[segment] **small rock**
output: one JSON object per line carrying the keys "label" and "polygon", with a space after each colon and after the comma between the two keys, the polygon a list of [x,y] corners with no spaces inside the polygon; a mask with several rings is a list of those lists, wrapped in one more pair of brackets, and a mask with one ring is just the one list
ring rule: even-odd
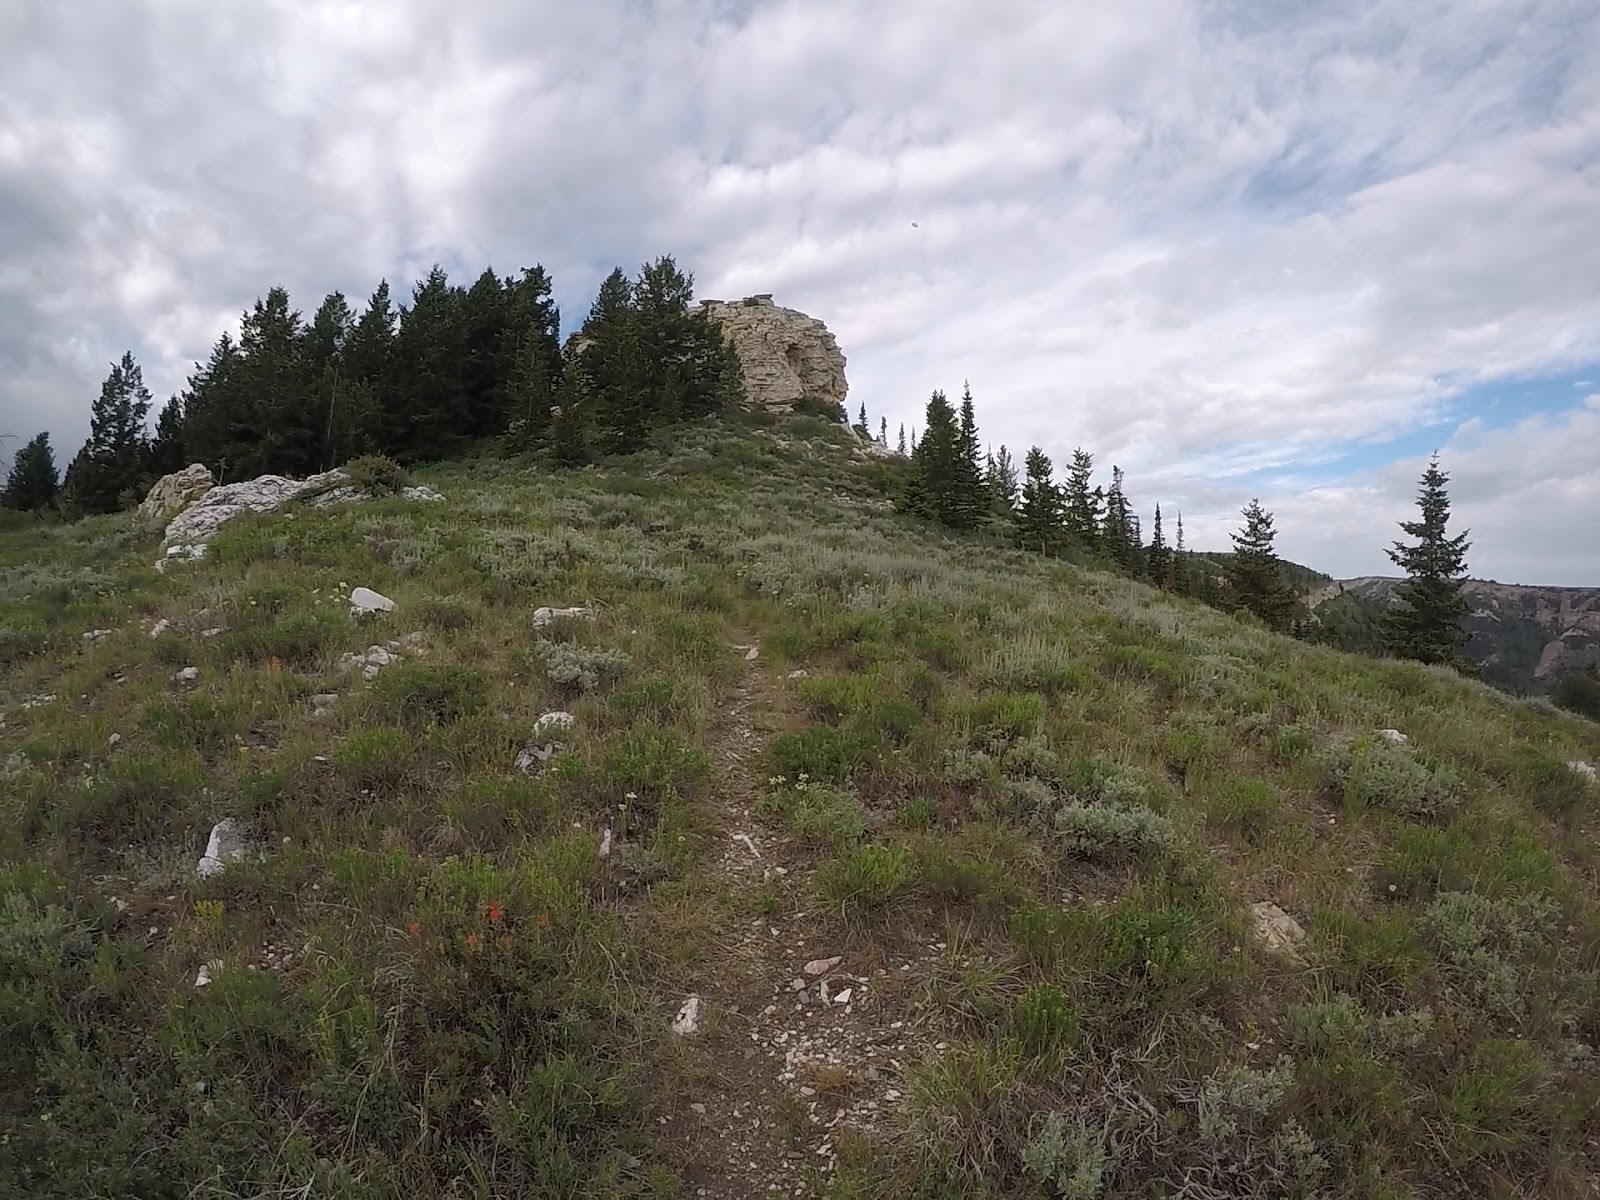
{"label": "small rock", "polygon": [[537,744],[529,743],[520,750],[514,762],[515,769],[527,774],[534,773],[549,761],[561,747],[558,743]]}
{"label": "small rock", "polygon": [[152,638],[158,638],[168,631],[172,627],[172,622],[166,618],[161,618],[150,628],[149,635]]}
{"label": "small rock", "polygon": [[83,640],[92,642],[99,640],[110,635],[113,631],[105,629],[96,629],[85,632],[82,636]]}
{"label": "small rock", "polygon": [[394,601],[369,588],[358,586],[352,590],[349,600],[351,615],[394,611],[397,607]]}
{"label": "small rock", "polygon": [[756,661],[759,657],[759,647],[755,646],[751,646],[746,652],[744,656],[747,662],[751,662]]}
{"label": "small rock", "polygon": [[423,485],[414,485],[401,488],[401,494],[404,498],[416,501],[432,503],[444,501],[445,497],[440,493]]}
{"label": "small rock", "polygon": [[613,832],[611,828],[607,827],[603,835],[598,848],[598,857],[602,860],[608,859],[612,851],[613,837]]}
{"label": "small rock", "polygon": [[394,656],[385,646],[373,645],[368,647],[365,656],[365,662],[369,665],[380,667],[390,665],[394,660]]}
{"label": "small rock", "polygon": [[212,981],[212,964],[206,963],[201,966],[198,971],[194,983],[194,988],[202,988],[208,986]]}
{"label": "small rock", "polygon": [[200,674],[199,668],[192,666],[188,666],[179,670],[174,677],[175,681],[181,684],[190,685],[195,683],[199,680]]}
{"label": "small rock", "polygon": [[1409,744],[1409,737],[1398,730],[1390,728],[1377,730],[1378,735],[1394,745],[1403,746]]}
{"label": "small rock", "polygon": [[1296,920],[1273,902],[1259,902],[1252,905],[1256,936],[1268,950],[1298,961],[1299,955],[1296,948],[1305,938],[1305,931]]}
{"label": "small rock", "polygon": [[561,711],[553,711],[542,714],[534,724],[533,732],[536,737],[545,733],[556,730],[569,730],[574,726],[576,718],[572,713]]}
{"label": "small rock", "polygon": [[790,680],[798,680],[807,678],[809,673],[806,669],[798,668],[788,672],[786,678]]}
{"label": "small rock", "polygon": [[225,632],[225,628],[221,627],[213,627],[201,631],[200,637],[209,639],[216,637]]}
{"label": "small rock", "polygon": [[842,961],[842,956],[833,956],[833,957],[817,959],[807,962],[803,968],[805,973],[814,977],[823,975],[839,966]]}
{"label": "small rock", "polygon": [[703,1103],[695,1102],[690,1104],[690,1110],[699,1115],[705,1115],[707,1112],[707,1106]]}
{"label": "small rock", "polygon": [[223,871],[227,863],[244,858],[248,851],[248,843],[242,831],[232,818],[224,818],[213,826],[206,848],[196,867],[196,874],[203,878],[211,877]]}
{"label": "small rock", "polygon": [[853,996],[853,988],[846,988],[841,991],[833,998],[833,1003],[841,1005],[848,1004]]}
{"label": "small rock", "polygon": [[336,704],[339,699],[339,693],[322,693],[312,695],[312,704],[315,709],[326,709]]}
{"label": "small rock", "polygon": [[1567,764],[1570,770],[1592,782],[1600,783],[1600,773],[1595,766],[1583,761],[1572,761]]}
{"label": "small rock", "polygon": [[671,1025],[671,1030],[675,1035],[686,1036],[694,1034],[698,1031],[701,1008],[701,1001],[698,995],[690,995],[685,999]]}
{"label": "small rock", "polygon": [[541,606],[533,613],[533,624],[535,628],[542,628],[559,619],[593,619],[593,612],[589,607],[579,606],[560,608]]}
{"label": "small rock", "polygon": [[115,748],[122,740],[122,734],[114,732],[108,736],[108,747]]}

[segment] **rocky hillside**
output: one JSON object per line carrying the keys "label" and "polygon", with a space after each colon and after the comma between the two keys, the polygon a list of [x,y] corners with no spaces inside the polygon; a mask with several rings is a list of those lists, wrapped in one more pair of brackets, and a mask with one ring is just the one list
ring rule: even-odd
{"label": "rocky hillside", "polygon": [[955,1197],[1592,1197],[1600,1179],[1594,1116],[1600,1097],[1600,727],[1438,671],[1308,646],[1129,581],[906,521],[888,503],[897,463],[872,460],[836,423],[756,412],[676,431],[638,453],[574,472],[488,457],[404,479],[352,476],[228,491],[193,478],[139,512],[0,534],[0,1196]]}
{"label": "rocky hillside", "polygon": [[[1546,693],[1564,676],[1600,659],[1600,589],[1562,588],[1503,584],[1484,580],[1469,580],[1462,589],[1472,609],[1466,625],[1472,637],[1465,650],[1467,657],[1479,665],[1484,680],[1518,694]],[[1375,621],[1392,599],[1400,580],[1386,577],[1365,577],[1329,583],[1311,592],[1306,601],[1325,622],[1348,632],[1350,649],[1363,649],[1362,642],[1375,636]]]}

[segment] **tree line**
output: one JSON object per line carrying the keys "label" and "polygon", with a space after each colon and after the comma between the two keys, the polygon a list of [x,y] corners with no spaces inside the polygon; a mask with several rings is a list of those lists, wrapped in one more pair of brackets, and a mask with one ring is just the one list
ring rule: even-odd
{"label": "tree line", "polygon": [[396,305],[384,280],[358,314],[339,291],[326,296],[308,321],[292,306],[286,289],[274,287],[241,317],[238,336],[226,331],[149,428],[152,397],[130,352],[113,366],[91,410],[90,435],[60,478],[47,434],[40,434],[18,451],[0,505],[32,512],[58,506],[71,516],[111,512],[135,504],[156,478],[194,462],[204,463],[223,483],[270,473],[303,477],[370,453],[409,463],[446,458],[477,440],[501,437],[512,452],[542,450],[564,463],[581,463],[597,452],[627,452],[664,424],[709,414],[742,399],[742,374],[730,346],[704,312],[690,311],[694,280],[665,255],[629,277],[619,268],[605,279],[581,328],[563,346],[550,277],[539,265],[503,278],[486,269],[469,288],[452,284],[437,265],[413,287],[409,304]]}
{"label": "tree line", "polygon": [[[1095,482],[1093,454],[1077,447],[1059,483],[1051,459],[1038,445],[1027,449],[1020,473],[1009,449],[981,450],[971,386],[964,386],[959,409],[939,390],[928,400],[921,434],[900,432],[900,449],[910,460],[899,500],[901,510],[956,530],[991,532],[1026,550],[1100,563],[1176,595],[1192,597],[1224,611],[1247,611],[1274,630],[1313,641],[1336,642],[1308,610],[1275,549],[1274,516],[1255,498],[1245,505],[1228,555],[1197,554],[1186,545],[1181,512],[1175,514],[1175,533],[1169,542],[1160,504],[1155,505],[1147,541],[1123,471],[1113,465],[1108,483]],[[1448,478],[1435,455],[1422,477],[1418,497],[1419,519],[1399,523],[1412,542],[1395,541],[1386,553],[1408,576],[1379,623],[1380,653],[1473,671],[1461,653],[1468,637],[1462,623],[1469,610],[1460,588],[1466,576],[1467,533],[1449,534]],[[864,407],[855,428],[868,429]]]}

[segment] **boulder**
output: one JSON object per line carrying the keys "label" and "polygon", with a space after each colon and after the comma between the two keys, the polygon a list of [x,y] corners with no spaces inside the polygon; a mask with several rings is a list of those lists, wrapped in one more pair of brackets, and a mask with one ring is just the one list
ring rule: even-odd
{"label": "boulder", "polygon": [[1574,760],[1568,763],[1569,770],[1593,783],[1600,783],[1600,771],[1597,771],[1596,767],[1586,762]]}
{"label": "boulder", "polygon": [[165,475],[153,485],[140,507],[141,514],[165,520],[193,504],[214,487],[216,482],[210,470],[197,462],[175,473]]}
{"label": "boulder", "polygon": [[176,544],[194,544],[208,542],[222,526],[235,517],[247,512],[261,513],[270,512],[307,493],[322,492],[348,482],[341,471],[331,471],[299,480],[276,475],[264,475],[249,481],[212,487],[168,523],[165,536],[168,542]]}
{"label": "boulder", "polygon": [[1378,735],[1390,743],[1397,746],[1406,746],[1409,742],[1409,737],[1400,731],[1392,728],[1376,730]]}
{"label": "boulder", "polygon": [[199,667],[187,666],[178,671],[173,678],[177,683],[185,685],[192,685],[198,682],[200,675]]}
{"label": "boulder", "polygon": [[700,311],[718,324],[742,364],[747,401],[770,411],[789,412],[801,401],[836,405],[842,414],[847,393],[845,373],[846,360],[833,335],[821,321],[798,311],[774,305],[770,296],[758,295],[737,302],[701,301]]}
{"label": "boulder", "polygon": [[352,590],[349,600],[351,615],[359,615],[364,613],[391,612],[397,607],[394,601],[371,589],[360,586]]}
{"label": "boulder", "polygon": [[544,714],[535,722],[533,732],[536,737],[545,733],[557,730],[569,730],[574,726],[576,718],[572,713],[561,711],[552,711]]}
{"label": "boulder", "polygon": [[204,879],[222,872],[228,863],[243,859],[249,851],[249,843],[237,823],[232,818],[224,818],[213,826],[206,848],[196,867],[196,874]]}

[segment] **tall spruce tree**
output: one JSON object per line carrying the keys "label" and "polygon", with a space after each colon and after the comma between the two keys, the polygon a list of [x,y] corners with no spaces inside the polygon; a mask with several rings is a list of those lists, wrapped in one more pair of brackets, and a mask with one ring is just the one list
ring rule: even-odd
{"label": "tall spruce tree", "polygon": [[590,460],[588,413],[583,370],[575,355],[570,353],[564,364],[561,380],[556,393],[556,402],[549,414],[550,457],[562,466],[578,466]]}
{"label": "tall spruce tree", "polygon": [[1182,515],[1180,510],[1176,518],[1176,528],[1171,569],[1171,589],[1176,595],[1187,596],[1191,593],[1191,572]]}
{"label": "tall spruce tree", "polygon": [[186,465],[183,429],[183,408],[178,398],[174,397],[159,411],[154,434],[148,445],[147,474],[155,478],[180,470]]}
{"label": "tall spruce tree", "polygon": [[1158,503],[1155,508],[1152,537],[1146,557],[1147,561],[1147,577],[1150,583],[1166,591],[1171,588],[1172,554],[1165,541],[1163,530],[1161,509]]}
{"label": "tall spruce tree", "polygon": [[1136,575],[1141,573],[1141,548],[1137,522],[1125,493],[1124,474],[1120,467],[1113,466],[1111,485],[1105,495],[1104,508],[1099,545],[1120,569]]}
{"label": "tall spruce tree", "polygon": [[908,453],[906,429],[903,423],[900,424],[898,435],[897,452],[901,457],[905,457]]}
{"label": "tall spruce tree", "polygon": [[1015,529],[1019,546],[1046,554],[1059,553],[1062,531],[1060,492],[1053,479],[1053,463],[1039,446],[1030,447],[1025,459],[1024,474]]}
{"label": "tall spruce tree", "polygon": [[23,446],[16,454],[3,489],[0,493],[0,507],[17,511],[40,512],[54,503],[60,490],[58,474],[47,432],[41,432]]}
{"label": "tall spruce tree", "polygon": [[464,319],[464,292],[450,285],[445,270],[436,264],[425,278],[414,286],[411,305],[403,311],[393,347],[393,386],[385,397],[384,430],[389,455],[403,462],[434,460],[445,456],[474,428],[466,404],[462,369],[466,359],[466,331]]}
{"label": "tall spruce tree", "polygon": [[956,470],[956,490],[954,510],[956,528],[973,529],[982,523],[988,506],[985,492],[981,455],[975,416],[975,408],[969,384],[964,382],[963,394],[960,410]]}
{"label": "tall spruce tree", "polygon": [[968,512],[964,499],[965,473],[962,466],[961,435],[955,412],[941,390],[932,393],[926,409],[924,433],[911,454],[911,468],[901,506],[907,511],[955,528],[961,528]]}
{"label": "tall spruce tree", "polygon": [[989,457],[985,480],[989,510],[994,520],[1009,523],[1015,518],[1019,495],[1019,479],[1015,464],[1007,447],[1002,445],[996,453]]}
{"label": "tall spruce tree", "polygon": [[1080,446],[1074,451],[1063,487],[1064,519],[1067,536],[1074,546],[1083,551],[1092,551],[1099,543],[1099,531],[1101,516],[1092,486],[1093,456]]}
{"label": "tall spruce tree", "polygon": [[878,438],[879,444],[887,448],[888,444],[887,437],[887,420],[886,416],[880,416],[880,428]]}
{"label": "tall spruce tree", "polygon": [[1416,544],[1396,541],[1387,552],[1392,561],[1406,571],[1408,578],[1397,590],[1398,605],[1385,614],[1383,626],[1384,645],[1390,654],[1427,663],[1462,666],[1461,651],[1469,637],[1462,623],[1469,610],[1460,589],[1466,573],[1465,555],[1470,545],[1467,530],[1453,537],[1446,532],[1449,518],[1448,475],[1442,471],[1436,454],[1421,477],[1418,494],[1419,520],[1399,523],[1402,529]]}
{"label": "tall spruce tree", "polygon": [[145,422],[153,399],[142,381],[142,372],[130,352],[114,364],[92,409],[90,437],[68,467],[64,490],[69,504],[87,515],[114,512],[135,499],[134,495],[145,480],[147,441]]}
{"label": "tall spruce tree", "polygon": [[1285,579],[1281,563],[1274,549],[1275,532],[1272,515],[1262,507],[1258,499],[1254,499],[1241,511],[1245,522],[1240,531],[1230,535],[1235,550],[1227,565],[1227,573],[1232,603],[1253,613],[1272,629],[1287,633],[1292,623],[1296,600]]}

